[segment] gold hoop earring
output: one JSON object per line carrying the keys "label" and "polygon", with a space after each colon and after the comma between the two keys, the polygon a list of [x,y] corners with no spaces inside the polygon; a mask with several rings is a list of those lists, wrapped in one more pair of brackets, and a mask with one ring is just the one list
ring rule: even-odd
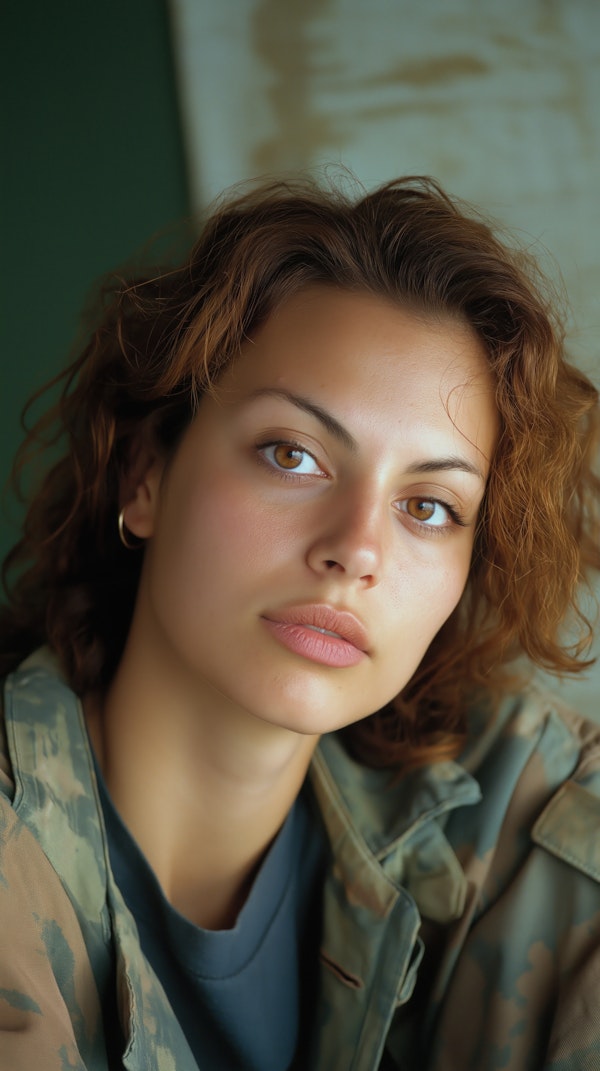
{"label": "gold hoop earring", "polygon": [[121,543],[128,550],[139,550],[142,546],[145,540],[140,540],[136,543],[131,543],[127,538],[124,517],[124,506],[120,511],[118,517],[118,532]]}

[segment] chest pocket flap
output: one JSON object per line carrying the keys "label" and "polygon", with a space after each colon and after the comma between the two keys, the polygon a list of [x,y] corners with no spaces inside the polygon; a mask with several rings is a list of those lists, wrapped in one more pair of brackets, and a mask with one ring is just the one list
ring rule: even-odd
{"label": "chest pocket flap", "polygon": [[566,781],[547,805],[533,827],[532,836],[534,842],[598,882],[600,881],[600,799],[596,794],[574,781]]}

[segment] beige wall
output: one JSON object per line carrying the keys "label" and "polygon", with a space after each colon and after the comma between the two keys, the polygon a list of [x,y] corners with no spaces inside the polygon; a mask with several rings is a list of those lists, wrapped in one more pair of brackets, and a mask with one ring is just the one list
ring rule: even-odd
{"label": "beige wall", "polygon": [[[432,173],[452,191],[473,201],[511,227],[546,261],[546,270],[562,272],[573,308],[570,344],[575,357],[599,382],[600,284],[600,4],[592,0],[269,0],[170,0],[193,193],[198,208],[232,183],[257,175],[333,164],[350,168],[367,187],[402,173]],[[567,695],[589,713],[600,716],[600,673],[598,669],[584,681],[565,686]]]}

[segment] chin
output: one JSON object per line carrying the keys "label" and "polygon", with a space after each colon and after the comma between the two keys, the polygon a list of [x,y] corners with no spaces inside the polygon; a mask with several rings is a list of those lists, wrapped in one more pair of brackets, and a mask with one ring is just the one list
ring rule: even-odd
{"label": "chin", "polygon": [[369,716],[370,710],[353,710],[349,703],[339,706],[339,697],[336,703],[322,699],[308,702],[305,696],[304,701],[283,702],[274,709],[268,710],[263,709],[260,715],[261,719],[281,728],[304,736],[319,736],[336,731]]}

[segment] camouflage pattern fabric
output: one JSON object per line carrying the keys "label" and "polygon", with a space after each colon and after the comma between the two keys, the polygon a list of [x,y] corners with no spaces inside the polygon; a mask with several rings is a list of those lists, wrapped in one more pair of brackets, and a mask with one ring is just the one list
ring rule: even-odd
{"label": "camouflage pattern fabric", "polygon": [[[397,780],[388,772],[368,770],[350,759],[334,733],[322,740],[311,769],[311,783],[332,847],[332,865],[323,890],[323,927],[320,972],[306,1071],[600,1071],[600,730],[533,688],[505,703],[493,721],[485,710],[473,714],[469,745],[459,763],[441,763]],[[61,679],[50,655],[42,650],[5,681],[4,736],[0,736],[0,1071],[103,1071],[117,1067],[135,1071],[200,1071],[157,979],[140,950],[136,927],[112,878],[91,755],[79,702]],[[102,1011],[109,994],[115,996],[124,1040],[118,1058],[109,1056]]]}

